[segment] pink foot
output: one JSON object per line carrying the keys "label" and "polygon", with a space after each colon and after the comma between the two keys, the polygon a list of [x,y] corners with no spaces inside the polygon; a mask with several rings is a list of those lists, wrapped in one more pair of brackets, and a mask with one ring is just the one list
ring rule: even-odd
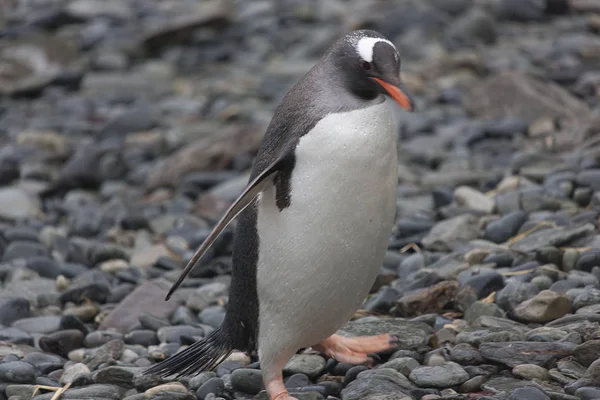
{"label": "pink foot", "polygon": [[359,364],[371,361],[377,357],[374,353],[383,351],[396,347],[398,339],[394,336],[387,334],[349,338],[335,334],[313,346],[313,349],[334,358],[338,361],[353,364]]}
{"label": "pink foot", "polygon": [[265,383],[266,390],[270,400],[297,400],[296,398],[291,396],[288,392],[284,385],[282,377],[278,377]]}

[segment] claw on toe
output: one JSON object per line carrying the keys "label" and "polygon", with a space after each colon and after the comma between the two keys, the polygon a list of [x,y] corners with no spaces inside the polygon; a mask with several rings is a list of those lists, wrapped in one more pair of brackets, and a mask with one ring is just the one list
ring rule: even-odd
{"label": "claw on toe", "polygon": [[360,364],[366,362],[381,361],[375,353],[381,352],[392,348],[399,344],[399,338],[388,334],[350,338],[335,334],[319,343],[312,348],[330,356],[341,362],[356,364]]}

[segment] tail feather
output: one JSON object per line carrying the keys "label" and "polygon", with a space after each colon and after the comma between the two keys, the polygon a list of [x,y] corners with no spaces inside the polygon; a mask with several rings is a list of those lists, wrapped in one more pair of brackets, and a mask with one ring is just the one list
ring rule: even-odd
{"label": "tail feather", "polygon": [[144,371],[144,374],[154,374],[166,377],[176,374],[176,378],[213,369],[227,358],[234,351],[228,336],[220,326],[208,335],[205,339],[199,341],[174,355]]}

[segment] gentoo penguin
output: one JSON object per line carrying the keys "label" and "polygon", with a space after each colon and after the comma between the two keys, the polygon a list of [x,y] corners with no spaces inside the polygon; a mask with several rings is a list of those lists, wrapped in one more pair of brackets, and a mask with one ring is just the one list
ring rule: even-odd
{"label": "gentoo penguin", "polygon": [[309,347],[343,362],[359,364],[370,360],[373,354],[397,346],[397,339],[388,334],[366,337],[348,338],[335,334],[352,316],[365,299],[380,269],[395,219],[397,178],[397,129],[384,95],[388,95],[406,110],[413,111],[413,102],[400,82],[400,57],[393,43],[373,30],[358,30],[345,35],[331,46],[316,65],[292,87],[276,110],[258,151],[248,185],[197,251],[167,295],[167,300],[199,259],[228,224],[239,214],[234,240],[232,277],[226,315],[223,324],[201,340],[147,370],[151,374],[183,376],[214,368],[236,349],[249,352],[257,350],[266,391],[271,400],[292,400],[282,380],[282,368],[299,349]]}

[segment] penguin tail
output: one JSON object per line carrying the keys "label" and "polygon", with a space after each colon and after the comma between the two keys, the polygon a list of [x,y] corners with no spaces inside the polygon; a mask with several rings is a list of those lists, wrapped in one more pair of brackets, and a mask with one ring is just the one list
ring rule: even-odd
{"label": "penguin tail", "polygon": [[192,345],[144,371],[145,375],[153,374],[165,377],[173,375],[177,378],[213,369],[228,357],[234,350],[226,330],[221,326],[213,331],[205,338],[193,344]]}

